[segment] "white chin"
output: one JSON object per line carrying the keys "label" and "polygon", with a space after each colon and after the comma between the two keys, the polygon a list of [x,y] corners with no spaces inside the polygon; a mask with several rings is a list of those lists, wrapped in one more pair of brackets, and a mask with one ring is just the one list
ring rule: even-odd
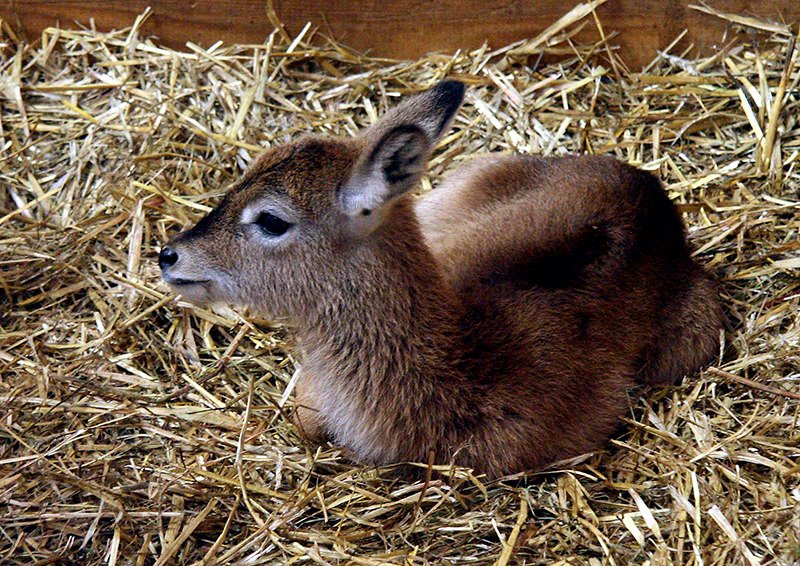
{"label": "white chin", "polygon": [[187,284],[169,284],[170,289],[175,293],[179,295],[181,299],[196,306],[204,307],[214,302],[214,299],[208,288],[208,283],[191,283]]}

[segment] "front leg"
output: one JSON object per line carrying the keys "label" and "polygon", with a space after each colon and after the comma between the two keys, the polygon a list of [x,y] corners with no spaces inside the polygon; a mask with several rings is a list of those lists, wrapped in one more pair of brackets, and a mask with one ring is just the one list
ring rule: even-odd
{"label": "front leg", "polygon": [[302,436],[307,440],[314,443],[321,443],[325,441],[327,436],[323,417],[319,410],[319,404],[317,400],[314,378],[299,369],[300,373],[295,388],[295,411],[292,420]]}

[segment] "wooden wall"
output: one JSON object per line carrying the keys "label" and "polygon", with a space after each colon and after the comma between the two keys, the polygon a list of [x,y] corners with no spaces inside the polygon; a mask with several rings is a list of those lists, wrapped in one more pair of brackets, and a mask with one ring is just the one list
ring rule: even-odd
{"label": "wooden wall", "polygon": [[[310,20],[322,31],[357,49],[384,56],[413,58],[431,51],[478,47],[486,40],[493,46],[500,46],[518,39],[534,36],[574,6],[579,0],[331,0],[320,2],[301,0],[273,0],[274,9],[289,31],[296,33]],[[155,10],[143,31],[157,36],[167,45],[180,48],[187,41],[208,45],[220,39],[230,43],[261,43],[272,28],[267,12],[269,3],[264,0],[0,0],[0,16],[31,39],[39,35],[43,28],[54,25],[75,26],[76,21],[87,24],[92,17],[99,29],[113,29],[127,26],[149,5]],[[606,31],[617,31],[620,35],[614,40],[621,48],[623,59],[634,69],[648,62],[684,28],[689,30],[688,39],[682,45],[693,43],[702,51],[720,43],[728,26],[727,22],[691,9],[692,0],[609,0],[597,10]],[[752,15],[789,23],[800,21],[800,0],[708,0],[709,5],[721,11]]]}

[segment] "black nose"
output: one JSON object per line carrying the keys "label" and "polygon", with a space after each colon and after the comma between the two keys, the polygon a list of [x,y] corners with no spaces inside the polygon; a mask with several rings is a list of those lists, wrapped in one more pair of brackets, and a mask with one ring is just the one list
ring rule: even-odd
{"label": "black nose", "polygon": [[159,256],[158,261],[159,266],[162,270],[169,266],[174,265],[178,260],[178,254],[168,246],[166,246],[161,249]]}

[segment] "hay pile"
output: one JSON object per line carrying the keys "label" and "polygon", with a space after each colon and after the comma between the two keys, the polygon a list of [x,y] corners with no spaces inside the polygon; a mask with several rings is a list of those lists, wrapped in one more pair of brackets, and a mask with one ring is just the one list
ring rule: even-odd
{"label": "hay pile", "polygon": [[[487,49],[402,63],[362,57],[305,29],[297,38],[278,30],[261,45],[168,50],[138,34],[141,18],[129,30],[113,33],[49,29],[35,45],[22,43],[4,26],[0,63],[0,558],[2,564],[211,564],[314,563],[391,564],[460,563],[595,564],[787,564],[800,562],[800,449],[798,443],[800,356],[800,122],[800,54],[787,27],[739,18],[749,33],[711,58],[689,60],[673,45],[640,74],[627,71],[591,10],[577,10],[534,40],[493,52]],[[722,280],[729,323],[716,368],[689,378],[679,387],[633,393],[625,431],[602,453],[544,473],[488,483],[462,469],[435,468],[428,483],[391,469],[353,466],[336,447],[313,448],[301,442],[285,415],[293,400],[286,393],[294,368],[281,327],[177,304],[159,279],[155,258],[161,244],[207,211],[261,149],[305,132],[349,135],[371,122],[401,95],[419,90],[446,76],[459,78],[471,86],[452,134],[440,145],[423,191],[435,185],[443,172],[471,154],[497,150],[559,155],[578,152],[606,153],[657,172],[684,213],[697,254]],[[584,25],[598,28],[597,44],[576,44],[573,33]]]}

